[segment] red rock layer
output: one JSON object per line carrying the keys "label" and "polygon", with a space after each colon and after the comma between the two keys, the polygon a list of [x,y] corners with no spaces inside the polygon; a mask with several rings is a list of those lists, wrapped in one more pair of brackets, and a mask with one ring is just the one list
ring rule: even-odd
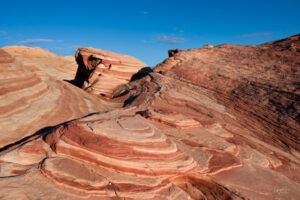
{"label": "red rock layer", "polygon": [[[95,115],[58,126],[54,129],[44,133],[42,137],[37,138],[33,136],[24,144],[20,146],[15,145],[12,150],[0,156],[1,164],[5,166],[9,163],[16,163],[12,168],[23,169],[19,166],[32,165],[39,162],[42,174],[60,187],[67,191],[72,191],[79,195],[91,195],[97,197],[112,197],[135,199],[167,199],[169,195],[189,197],[189,194],[178,188],[174,189],[175,185],[170,181],[179,175],[183,176],[197,169],[198,165],[193,158],[184,154],[178,149],[176,144],[150,123],[141,117],[136,115],[130,111],[120,111]],[[24,174],[24,171],[18,171],[14,170],[14,172],[6,171],[7,174],[13,175]],[[181,199],[177,197],[173,199]]]}
{"label": "red rock layer", "polygon": [[[115,98],[111,101],[123,103],[125,109],[118,109],[108,112],[102,112],[53,127],[48,127],[36,134],[12,144],[8,150],[0,152],[0,194],[7,199],[167,199],[177,200],[188,199],[287,199],[300,199],[300,166],[298,136],[295,132],[298,128],[297,116],[299,112],[297,101],[299,95],[297,89],[299,71],[299,35],[282,40],[256,46],[221,45],[217,47],[207,46],[202,49],[171,52],[172,56],[146,76],[119,87],[114,93]],[[6,56],[2,62],[10,62],[11,58]]]}
{"label": "red rock layer", "polygon": [[125,107],[137,107],[140,114],[148,119],[177,143],[180,149],[197,160],[200,172],[211,177],[219,184],[236,193],[239,197],[254,199],[298,199],[300,178],[299,155],[299,113],[297,85],[299,85],[300,36],[298,35],[282,40],[255,46],[224,45],[200,49],[193,49],[186,51],[179,51],[154,68],[154,72],[145,77],[118,88],[114,94],[119,100],[124,102]]}
{"label": "red rock layer", "polygon": [[[279,146],[287,151],[300,150],[299,137],[298,130],[300,130],[299,120],[299,109],[298,100],[300,97],[297,91],[300,78],[299,70],[300,66],[299,60],[300,56],[300,36],[296,35],[287,39],[273,42],[261,45],[243,46],[235,45],[221,45],[216,47],[199,49],[193,49],[176,53],[154,69],[155,72],[163,72],[166,77],[185,82],[206,91],[207,96],[213,96],[215,102],[222,105],[224,111],[235,117],[240,124],[250,131],[252,135],[273,145]],[[169,92],[169,97],[178,98],[182,92],[178,87],[174,86],[177,91]],[[158,80],[160,85],[168,87],[163,80]],[[205,104],[210,103],[205,100],[210,97],[206,97],[202,100]],[[196,98],[188,100],[190,101],[202,101]],[[187,103],[188,108],[194,105]],[[209,108],[210,105],[203,105]]]}
{"label": "red rock layer", "polygon": [[1,129],[0,140],[0,148],[15,142],[47,126],[52,126],[62,122],[86,115],[90,113],[106,109],[101,100],[91,96],[71,85],[46,75],[41,78],[39,69],[27,66],[22,64],[22,60],[5,51],[0,49],[0,63],[1,67],[0,72],[0,125]]}
{"label": "red rock layer", "polygon": [[79,189],[85,189],[87,193],[110,195],[105,191],[112,185],[118,189],[118,195],[121,197],[139,197],[150,195],[150,197],[170,184],[167,177],[189,172],[197,167],[197,163],[191,158],[186,156],[177,148],[175,143],[170,140],[157,129],[150,124],[146,122],[140,117],[122,116],[110,119],[94,120],[90,123],[86,119],[80,122],[71,124],[61,130],[60,128],[54,133],[46,136],[45,140],[58,155],[64,155],[78,160],[84,163],[96,164],[99,169],[93,168],[103,177],[94,183],[82,185],[79,181],[76,173],[69,171],[68,175],[74,177],[72,183],[65,178],[66,168],[60,168],[50,160],[44,163],[42,169],[45,174],[59,182]]}

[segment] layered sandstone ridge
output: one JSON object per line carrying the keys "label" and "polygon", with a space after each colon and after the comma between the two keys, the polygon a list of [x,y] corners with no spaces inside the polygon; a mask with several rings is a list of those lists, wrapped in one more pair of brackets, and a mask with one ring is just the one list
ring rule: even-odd
{"label": "layered sandstone ridge", "polygon": [[299,70],[300,66],[299,60],[300,56],[300,36],[296,35],[286,39],[259,45],[246,46],[232,45],[225,44],[212,48],[194,49],[179,52],[156,67],[153,71],[160,72],[165,71],[165,75],[206,89],[213,94],[219,103],[226,107],[226,110],[237,118],[241,124],[253,133],[253,135],[289,151],[293,149],[300,150],[299,135],[300,126],[299,121],[299,114],[300,110],[299,99],[299,87],[300,74]]}
{"label": "layered sandstone ridge", "polygon": [[2,47],[6,51],[12,53],[22,60],[22,64],[32,68],[39,70],[38,74],[40,78],[46,77],[50,76],[56,79],[61,80],[67,79],[66,80],[72,79],[75,75],[77,67],[76,61],[75,61],[74,57],[70,56],[60,56],[38,47],[13,46]]}
{"label": "layered sandstone ridge", "polygon": [[148,66],[136,58],[129,56],[111,52],[97,49],[89,47],[86,48],[78,48],[76,55],[76,60],[79,66],[83,68],[89,68],[89,60],[90,56],[102,59],[103,60],[102,64],[98,65],[95,70],[93,74],[89,79],[89,86],[84,88],[87,91],[95,95],[103,95],[111,97],[113,90],[117,87],[121,85],[129,82],[133,74],[135,74],[140,70]]}
{"label": "layered sandstone ridge", "polygon": [[[131,110],[120,110],[90,116],[54,127],[42,133],[38,136],[31,136],[22,146],[14,145],[12,150],[0,156],[0,166],[5,169],[10,165],[10,170],[1,171],[1,176],[11,176],[18,180],[18,184],[12,180],[9,185],[14,187],[25,184],[24,180],[31,180],[34,173],[34,186],[43,185],[44,190],[40,190],[41,186],[36,187],[21,187],[28,198],[45,196],[50,192],[59,193],[63,198],[68,199],[84,197],[103,199],[109,198],[132,199],[186,199],[191,198],[189,193],[180,188],[193,181],[196,185],[194,191],[199,187],[206,187],[205,183],[211,183],[212,194],[219,195],[229,198],[231,193],[224,188],[215,184],[208,178],[195,173],[199,164],[190,156],[183,153],[174,142],[149,122]],[[7,179],[0,183],[1,188],[6,188]],[[11,197],[18,198],[23,198],[23,196],[17,193]],[[78,197],[70,197],[68,192],[76,193]],[[36,170],[36,166],[39,162],[39,174]],[[58,186],[55,190],[50,182]]]}
{"label": "layered sandstone ridge", "polygon": [[[300,162],[297,151],[290,149],[292,153],[287,152],[285,148],[281,149],[277,144],[271,145],[273,141],[262,141],[256,134],[261,133],[259,129],[254,133],[240,123],[240,118],[238,118],[225,107],[210,90],[157,73],[150,73],[149,76],[125,86],[120,92],[127,95],[118,98],[125,98],[126,106],[138,107],[137,109],[139,114],[147,119],[177,144],[177,145],[185,154],[190,156],[198,162],[197,175],[208,177],[213,179],[215,183],[224,187],[232,193],[230,198],[253,199],[298,199],[300,196],[299,190],[300,186],[299,167]],[[194,199],[199,199],[203,198],[212,199],[226,199],[225,197],[215,196],[209,196],[209,186],[212,182],[205,182],[206,187],[201,186],[200,191],[205,194],[198,196],[197,192],[193,190],[193,185],[198,185],[203,179],[194,182],[190,180],[181,186]]]}
{"label": "layered sandstone ridge", "polygon": [[124,102],[124,107],[137,106],[140,114],[149,120],[176,142],[183,151],[198,161],[200,172],[214,178],[219,184],[224,185],[229,189],[237,192],[242,197],[253,199],[299,199],[299,179],[299,154],[299,99],[298,88],[300,77],[299,71],[300,45],[299,34],[286,39],[259,45],[248,46],[232,45],[224,45],[200,49],[193,49],[186,51],[178,51],[165,61],[154,68],[154,72],[145,77],[119,88],[115,93],[116,98]]}
{"label": "layered sandstone ridge", "polygon": [[23,64],[23,58],[17,57],[13,54],[0,49],[0,63],[1,67],[0,74],[0,125],[1,129],[0,140],[0,148],[4,147],[34,133],[40,129],[89,114],[89,113],[107,109],[100,99],[89,95],[83,91],[67,83],[56,79],[52,76],[49,76],[37,67]]}
{"label": "layered sandstone ridge", "polygon": [[[300,39],[297,35],[289,38],[260,45],[244,46],[235,45],[207,46],[201,49],[193,49],[186,51],[177,50],[169,52],[170,57],[156,67],[154,71],[143,77],[137,77],[128,84],[120,86],[110,94],[115,97],[105,103],[109,107],[99,109],[112,109],[113,102],[119,102],[125,108],[116,108],[111,111],[102,111],[46,128],[14,142],[0,151],[0,198],[7,199],[154,199],[165,200],[206,199],[210,200],[247,199],[263,200],[270,199],[300,200],[300,190],[299,127],[299,94],[297,86],[299,85],[299,47]],[[19,60],[12,56],[4,55],[0,60],[7,67]],[[59,115],[76,112],[78,108],[62,113],[54,107]],[[68,83],[62,87],[82,92]],[[50,78],[42,84],[53,84]],[[24,74],[31,74],[23,65]],[[7,78],[17,74],[13,71]],[[95,53],[88,52],[86,58]],[[82,98],[81,94],[76,93],[78,98]],[[19,127],[26,128],[26,124]]]}

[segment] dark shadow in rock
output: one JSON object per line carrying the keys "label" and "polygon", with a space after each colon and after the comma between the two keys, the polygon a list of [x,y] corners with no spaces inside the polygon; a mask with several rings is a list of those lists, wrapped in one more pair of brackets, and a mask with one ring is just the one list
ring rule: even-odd
{"label": "dark shadow in rock", "polygon": [[7,150],[11,150],[17,147],[34,140],[51,132],[55,130],[58,126],[48,126],[39,130],[32,135],[22,138],[22,139],[15,142],[7,145],[1,148],[0,147],[0,152],[5,152]]}
{"label": "dark shadow in rock", "polygon": [[67,82],[75,86],[81,88],[77,85],[76,85],[74,78],[73,80],[68,80],[64,79],[63,81]]}
{"label": "dark shadow in rock", "polygon": [[171,49],[167,51],[169,52],[168,53],[169,57],[171,57],[180,52],[181,51],[183,50],[177,49]]}
{"label": "dark shadow in rock", "polygon": [[129,93],[129,90],[126,90],[120,93],[115,96],[112,97],[114,98],[118,98],[125,95]]}
{"label": "dark shadow in rock", "polygon": [[127,107],[126,106],[131,104],[137,97],[138,96],[130,95],[130,97],[125,101],[124,102],[123,107]]}
{"label": "dark shadow in rock", "polygon": [[8,151],[10,151],[17,148],[22,145],[37,139],[41,137],[44,137],[50,133],[56,130],[59,126],[67,127],[69,123],[75,121],[73,120],[77,120],[80,118],[77,118],[70,120],[54,126],[49,126],[42,128],[34,133],[34,134],[27,136],[13,143],[7,145],[0,148],[0,155]]}
{"label": "dark shadow in rock", "polygon": [[81,119],[83,119],[87,117],[91,117],[90,116],[103,114],[109,112],[105,110],[105,111],[96,112],[90,113],[82,117]]}
{"label": "dark shadow in rock", "polygon": [[150,73],[154,71],[149,67],[143,67],[145,68],[141,68],[137,73],[132,76],[130,82],[140,79],[146,76]]}

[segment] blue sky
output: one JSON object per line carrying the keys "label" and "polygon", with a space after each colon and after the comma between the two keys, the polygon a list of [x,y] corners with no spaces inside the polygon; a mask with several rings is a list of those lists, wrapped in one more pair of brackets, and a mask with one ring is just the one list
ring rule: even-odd
{"label": "blue sky", "polygon": [[179,48],[179,49],[200,48],[206,44],[218,45],[223,43],[242,44],[257,44],[286,37],[300,33],[300,0],[202,0],[97,0],[82,1],[72,0],[38,0],[0,0],[0,47],[14,45],[37,46],[61,55],[73,55],[78,47],[88,46],[134,56],[151,66],[155,66],[166,58],[168,49]]}

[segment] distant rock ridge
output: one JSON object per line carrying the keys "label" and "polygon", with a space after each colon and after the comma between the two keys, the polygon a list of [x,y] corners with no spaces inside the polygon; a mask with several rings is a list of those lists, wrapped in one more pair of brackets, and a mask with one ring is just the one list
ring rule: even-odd
{"label": "distant rock ridge", "polygon": [[74,57],[70,56],[63,56],[57,55],[47,50],[36,47],[14,46],[9,46],[1,48],[8,52],[12,53],[21,59],[22,64],[34,68],[39,69],[39,77],[41,78],[45,77],[46,78],[50,76],[55,78],[59,80],[70,79],[74,77],[76,70],[77,66]]}

